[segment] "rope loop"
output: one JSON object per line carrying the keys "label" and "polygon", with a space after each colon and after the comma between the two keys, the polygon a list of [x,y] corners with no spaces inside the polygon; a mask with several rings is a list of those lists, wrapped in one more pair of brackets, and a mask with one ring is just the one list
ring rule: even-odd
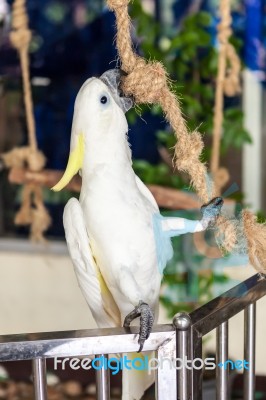
{"label": "rope loop", "polygon": [[14,31],[10,33],[10,39],[12,46],[18,50],[19,51],[22,49],[28,50],[30,42],[32,37],[31,32],[29,29],[22,29],[20,30]]}
{"label": "rope loop", "polygon": [[23,49],[28,49],[31,39],[32,35],[30,30],[28,27],[28,18],[25,4],[25,0],[15,0],[13,4],[12,23],[12,27],[13,29],[10,35],[10,39],[13,46],[19,51]]}
{"label": "rope loop", "polygon": [[240,80],[241,64],[240,60],[236,52],[234,47],[229,43],[228,43],[226,51],[226,54],[227,60],[230,66],[227,70],[227,74],[224,80],[224,92],[227,96],[231,97],[235,96],[241,92]]}
{"label": "rope loop", "polygon": [[[44,154],[38,149],[35,126],[30,79],[29,64],[29,56],[28,51],[32,35],[28,25],[28,17],[25,4],[27,0],[14,0],[13,5],[13,9],[12,30],[10,34],[10,41],[19,53],[22,75],[25,107],[28,131],[28,137],[29,145],[21,148],[16,148],[1,156],[7,168],[19,167],[21,168],[28,167],[31,171],[38,172],[44,168],[46,160]],[[38,241],[44,241],[43,233],[47,230],[51,223],[51,219],[44,205],[44,201],[41,187],[37,185],[25,185],[23,191],[21,208],[16,215],[15,220],[15,224],[20,225],[29,225],[31,232],[31,239]]]}
{"label": "rope loop", "polygon": [[133,95],[136,102],[139,103],[146,103],[150,104],[159,102],[162,93],[167,86],[167,78],[165,70],[163,66],[160,62],[147,62],[142,58],[138,57],[132,70],[125,78],[123,82],[123,90],[126,95]]}
{"label": "rope loop", "polygon": [[230,179],[230,175],[227,169],[223,167],[221,167],[214,173],[214,177],[213,177],[216,184],[218,188],[222,188],[223,187],[228,183]]}

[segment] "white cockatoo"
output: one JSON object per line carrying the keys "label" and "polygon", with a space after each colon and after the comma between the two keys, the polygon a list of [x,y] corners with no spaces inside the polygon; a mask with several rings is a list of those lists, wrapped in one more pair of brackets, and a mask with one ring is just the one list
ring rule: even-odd
{"label": "white cockatoo", "polygon": [[[162,275],[168,259],[172,256],[171,236],[204,230],[219,213],[223,202],[221,198],[216,198],[205,207],[202,221],[190,221],[180,218],[163,218],[160,214],[158,206],[150,191],[136,175],[132,167],[131,153],[127,138],[128,126],[125,114],[133,105],[132,99],[123,97],[119,88],[120,80],[120,70],[109,70],[99,78],[88,79],[81,88],[76,98],[72,128],[70,157],[65,173],[53,190],[58,191],[65,187],[74,175],[80,171],[82,178],[82,186],[79,200],[72,198],[65,207],[63,219],[68,247],[74,266],[79,285],[95,319],[99,327],[116,327],[123,326],[128,328],[132,321],[140,316],[139,351],[141,351],[158,316],[158,303]],[[136,371],[123,371],[123,400],[140,399],[151,382],[151,377]]]}

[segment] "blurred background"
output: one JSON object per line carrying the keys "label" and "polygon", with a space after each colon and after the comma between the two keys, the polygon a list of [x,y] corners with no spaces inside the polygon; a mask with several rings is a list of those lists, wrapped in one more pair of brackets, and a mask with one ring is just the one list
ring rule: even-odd
{"label": "blurred background", "polygon": [[[47,158],[46,168],[55,171],[63,171],[67,163],[74,103],[79,88],[88,77],[100,75],[107,70],[117,66],[118,58],[115,46],[115,19],[102,0],[27,0],[30,27],[33,35],[30,47],[30,69],[38,145]],[[67,200],[79,193],[66,191],[55,193],[44,187],[44,200],[53,221],[46,235],[48,244],[31,244],[28,239],[29,229],[14,225],[14,216],[21,203],[22,187],[9,183],[8,172],[2,164],[0,174],[0,281],[2,285],[0,292],[0,334],[88,328],[95,326],[86,304],[79,291],[65,245],[62,215]],[[212,153],[213,116],[218,58],[217,26],[220,20],[218,0],[136,0],[129,6],[133,22],[133,38],[135,47],[140,55],[163,62],[173,81],[173,89],[177,94],[190,130],[198,129],[204,136],[205,148],[202,159],[209,163]],[[232,43],[241,59],[243,70],[241,78],[242,92],[234,97],[225,97],[223,133],[221,143],[221,165],[229,169],[230,179],[223,190],[229,212],[238,214],[244,205],[251,208],[263,223],[266,213],[266,188],[264,152],[266,148],[265,112],[264,108],[266,72],[266,0],[232,0]],[[167,268],[163,283],[161,301],[161,322],[166,322],[178,311],[191,311],[254,273],[245,254],[230,254],[224,258],[207,254],[205,248],[215,246],[211,233],[201,239],[189,234],[174,240],[175,256]],[[134,169],[143,181],[159,194],[161,210],[165,215],[182,216],[192,219],[200,218],[199,207],[187,178],[172,167],[173,149],[176,139],[164,119],[161,109],[156,106],[142,106],[128,113],[130,143],[134,161]],[[28,143],[19,58],[9,39],[12,1],[0,0],[0,154]],[[241,358],[243,343],[239,340],[238,327],[243,321],[241,315],[231,321],[231,358]],[[265,354],[258,350],[257,375],[266,377]],[[257,399],[266,398],[266,381],[262,379]],[[266,323],[259,332],[258,349],[263,346],[266,329]],[[214,335],[206,342],[206,353],[214,350]],[[235,388],[235,398],[241,398],[241,382]],[[258,312],[262,319],[265,300],[261,300],[261,307]]]}

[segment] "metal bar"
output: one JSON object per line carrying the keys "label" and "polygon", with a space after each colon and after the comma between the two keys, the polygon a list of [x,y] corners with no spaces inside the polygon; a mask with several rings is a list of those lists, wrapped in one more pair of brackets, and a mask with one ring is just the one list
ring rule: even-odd
{"label": "metal bar", "polygon": [[157,351],[157,358],[159,361],[159,368],[156,369],[156,375],[155,379],[156,385],[155,396],[156,400],[176,400],[176,392],[177,388],[176,375],[176,370],[172,367],[176,357],[176,338],[174,333],[171,339],[168,340],[159,347]]}
{"label": "metal bar", "polygon": [[[0,336],[0,361],[11,361],[32,359],[36,357],[43,358],[68,357],[93,355],[101,353],[107,354],[125,352],[135,352],[138,348],[137,337],[138,331],[138,327],[132,327],[130,335],[122,328],[61,332],[56,332],[20,335]],[[193,331],[198,332],[201,337],[247,307],[251,303],[255,302],[266,294],[266,279],[261,279],[261,275],[257,274],[247,280],[209,303],[190,314]],[[156,350],[167,340],[172,336],[174,330],[172,325],[161,325],[155,327],[149,338],[145,343],[144,351],[151,351]]]}
{"label": "metal bar", "polygon": [[216,372],[216,400],[228,400],[228,379],[229,373],[228,373],[230,366],[226,362],[228,359],[228,321],[221,324],[216,330],[216,353],[217,351],[216,360],[217,367]]}
{"label": "metal bar", "polygon": [[35,400],[46,400],[47,398],[47,394],[46,373],[46,360],[42,358],[32,359],[34,389],[35,395]]}
{"label": "metal bar", "polygon": [[192,321],[192,326],[204,335],[211,331],[247,307],[250,303],[254,303],[266,294],[266,279],[259,274],[257,274],[241,283],[205,305],[194,311],[190,314]]}
{"label": "metal bar", "polygon": [[[188,398],[188,370],[185,364],[184,363],[185,359],[188,358],[188,331],[178,331],[177,336],[177,358],[181,360],[182,366],[180,369],[177,369],[177,399],[180,400],[187,400]],[[179,367],[177,364],[177,368]]]}
{"label": "metal bar", "polygon": [[[202,392],[203,374],[203,369],[194,369],[189,371],[190,379],[189,378],[190,386],[188,395],[188,399],[197,400],[202,400],[202,396],[203,396]],[[198,359],[202,360],[202,337],[201,333],[192,327],[190,334],[190,360],[194,360]]]}
{"label": "metal bar", "polygon": [[[61,332],[38,333],[23,335],[0,336],[0,361],[30,360],[36,357],[45,358],[75,357],[102,354],[112,354],[124,352],[126,353],[135,352],[139,350],[138,337],[138,327],[131,327],[131,333],[127,333],[123,328],[119,328],[92,330]],[[155,326],[149,338],[145,341],[144,351],[154,351],[167,340],[171,338],[175,332],[173,326],[169,325],[161,325]]]}
{"label": "metal bar", "polygon": [[255,358],[256,336],[256,303],[252,303],[245,309],[244,314],[244,360],[248,362],[247,370],[244,365],[244,400],[255,400]]}
{"label": "metal bar", "polygon": [[106,361],[108,361],[108,355],[100,354],[95,357],[100,359],[96,363],[98,368],[96,372],[96,380],[97,396],[97,400],[109,400],[110,398],[110,372],[108,366],[106,365]]}
{"label": "metal bar", "polygon": [[188,400],[189,384],[189,378],[187,365],[186,361],[188,360],[189,352],[189,331],[191,323],[191,320],[189,315],[185,313],[178,313],[174,318],[173,323],[176,329],[176,364],[177,393],[177,400]]}

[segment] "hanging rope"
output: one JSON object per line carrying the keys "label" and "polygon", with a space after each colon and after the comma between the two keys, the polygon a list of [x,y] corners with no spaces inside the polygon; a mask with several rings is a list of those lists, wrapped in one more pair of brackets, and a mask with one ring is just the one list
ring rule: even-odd
{"label": "hanging rope", "polygon": [[218,27],[218,40],[220,48],[219,52],[217,80],[216,87],[215,104],[213,126],[214,124],[213,135],[213,142],[211,164],[211,171],[216,187],[217,196],[221,194],[221,190],[225,186],[229,179],[229,174],[226,168],[219,168],[220,160],[220,148],[223,125],[224,117],[224,95],[231,96],[235,96],[241,91],[240,84],[241,63],[234,47],[230,44],[229,40],[232,33],[231,26],[232,19],[231,16],[230,0],[222,0],[220,3],[220,8],[221,22]]}
{"label": "hanging rope", "polygon": [[[184,119],[177,99],[171,91],[167,74],[162,64],[158,62],[149,62],[138,56],[133,50],[130,32],[130,20],[127,8],[130,0],[107,0],[108,7],[115,12],[117,24],[117,47],[121,62],[122,69],[126,74],[122,83],[122,87],[124,94],[135,98],[136,103],[156,103],[160,104],[166,117],[175,133],[177,140],[175,151],[175,160],[177,168],[181,171],[187,172],[191,178],[191,182],[201,200],[205,203],[217,194],[215,186],[208,176],[206,166],[199,160],[203,149],[203,142],[201,136],[198,132],[189,132]],[[219,237],[222,238],[222,246],[225,251],[231,251],[238,246],[242,246],[244,233],[245,232],[249,246],[249,253],[251,262],[257,261],[256,266],[261,271],[265,270],[266,226],[257,224],[255,217],[253,219],[247,218],[247,212],[243,212],[243,216],[244,232],[240,236],[238,227],[241,225],[238,220],[231,221],[222,216],[218,218],[217,223],[219,230]],[[257,237],[263,230],[263,234],[259,241]],[[226,86],[229,91],[228,79],[226,79]]]}
{"label": "hanging rope", "polygon": [[[1,155],[1,156],[7,168],[19,167],[23,167],[27,166],[31,171],[37,172],[42,170],[45,164],[45,158],[42,152],[38,150],[35,127],[30,79],[29,68],[29,47],[31,39],[31,32],[28,26],[28,18],[24,0],[15,0],[13,5],[12,31],[9,36],[12,44],[17,50],[19,55],[21,67],[23,84],[24,102],[25,106],[29,146],[20,148],[16,148],[8,153]],[[20,209],[15,218],[16,225],[30,225],[31,229],[31,238],[35,241],[44,241],[43,234],[49,227],[51,220],[49,214],[44,206],[42,192],[41,188],[37,185],[25,185],[23,189],[22,198],[22,204]]]}
{"label": "hanging rope", "polygon": [[196,189],[201,199],[206,203],[212,196],[213,189],[210,185],[210,181],[207,178],[207,170],[205,165],[200,162],[199,158],[203,148],[203,144],[201,136],[198,132],[189,133],[177,99],[174,94],[170,91],[168,84],[168,77],[164,68],[160,62],[148,62],[134,53],[132,49],[132,45],[130,33],[130,21],[127,9],[129,0],[108,0],[107,3],[111,9],[115,12],[117,20],[117,46],[122,65],[122,69],[127,75],[123,81],[123,90],[126,95],[133,95],[136,103],[159,103],[164,111],[167,119],[176,133],[178,144],[175,151],[177,167],[182,171],[189,172],[191,177],[192,183]]}

